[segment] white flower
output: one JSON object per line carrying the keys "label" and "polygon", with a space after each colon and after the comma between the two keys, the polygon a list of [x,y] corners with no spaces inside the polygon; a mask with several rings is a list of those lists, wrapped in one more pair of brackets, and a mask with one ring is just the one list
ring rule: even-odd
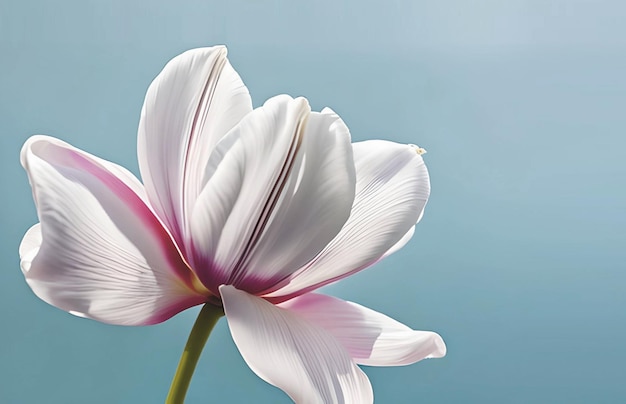
{"label": "white flower", "polygon": [[429,177],[421,156],[412,146],[378,140],[351,144],[349,130],[333,111],[311,112],[307,100],[278,95],[253,111],[248,91],[227,60],[224,46],[187,51],[169,62],[147,91],[139,128],[138,153],[143,185],[129,171],[48,136],[33,136],[22,149],[22,163],[29,176],[40,222],[27,231],[20,247],[21,266],[29,286],[43,300],[70,313],[111,324],[140,325],[158,323],[191,306],[206,303],[223,306],[234,341],[251,369],[266,381],[282,389],[296,402],[371,402],[373,398],[369,380],[356,364],[387,366],[411,364],[424,358],[445,356],[445,346],[438,334],[413,330],[373,310],[311,291],[368,267],[408,242],[429,196]]}

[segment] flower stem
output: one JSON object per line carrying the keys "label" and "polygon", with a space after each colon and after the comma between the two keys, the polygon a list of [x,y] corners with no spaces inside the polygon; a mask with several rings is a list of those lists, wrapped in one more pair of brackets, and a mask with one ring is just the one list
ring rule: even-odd
{"label": "flower stem", "polygon": [[194,324],[181,357],[166,400],[165,404],[180,404],[184,403],[185,396],[199,358],[206,342],[212,330],[219,319],[224,313],[222,308],[209,303],[207,303],[202,308]]}

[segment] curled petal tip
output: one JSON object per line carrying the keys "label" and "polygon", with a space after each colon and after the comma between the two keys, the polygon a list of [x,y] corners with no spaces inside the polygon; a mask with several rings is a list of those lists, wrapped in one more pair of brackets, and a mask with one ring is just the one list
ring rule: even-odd
{"label": "curled petal tip", "polygon": [[426,357],[427,359],[436,358],[442,358],[446,356],[447,352],[447,347],[442,337],[438,334],[434,332],[433,333],[433,340],[435,347],[435,348],[431,354]]}

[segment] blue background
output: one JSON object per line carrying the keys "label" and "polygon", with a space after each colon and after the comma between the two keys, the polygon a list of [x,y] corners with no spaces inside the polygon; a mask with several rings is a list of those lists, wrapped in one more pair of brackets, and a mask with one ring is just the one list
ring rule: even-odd
{"label": "blue background", "polygon": [[[375,267],[327,288],[326,292],[377,309],[415,328],[438,331],[448,344],[448,357],[399,368],[366,368],[379,403],[609,403],[626,401],[626,292],[626,77],[626,6],[620,1],[537,0],[300,2],[296,1],[88,1],[0,0],[0,168],[2,192],[0,260],[0,403],[161,403],[198,308],[189,310],[158,326],[132,328],[111,326],[71,316],[42,302],[28,288],[19,269],[18,246],[24,231],[37,220],[27,179],[19,163],[19,148],[31,133],[49,134],[138,172],[136,160],[136,129],[146,87],[169,59],[189,48],[222,43],[228,45],[231,62],[248,85],[256,107],[275,93],[307,96],[315,110],[329,105],[345,119],[355,139],[383,138],[425,146],[433,191],[427,210],[413,240],[405,249]],[[260,380],[245,366],[222,319],[205,349],[188,394],[188,403],[289,403],[286,395]]]}

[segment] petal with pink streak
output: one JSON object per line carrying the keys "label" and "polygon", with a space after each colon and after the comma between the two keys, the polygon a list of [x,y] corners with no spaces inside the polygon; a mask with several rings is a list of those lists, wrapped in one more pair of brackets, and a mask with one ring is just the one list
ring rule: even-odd
{"label": "petal with pink streak", "polygon": [[170,236],[139,195],[127,184],[128,178],[122,179],[115,174],[126,171],[121,169],[109,170],[113,163],[101,164],[100,160],[59,140],[43,136],[34,136],[27,141],[22,150],[22,163],[29,176],[40,222],[27,231],[20,247],[21,265],[28,283],[37,296],[50,304],[73,314],[107,323],[129,325],[140,325],[160,322],[189,307],[203,302],[207,298],[193,289],[193,275],[182,259]]}

